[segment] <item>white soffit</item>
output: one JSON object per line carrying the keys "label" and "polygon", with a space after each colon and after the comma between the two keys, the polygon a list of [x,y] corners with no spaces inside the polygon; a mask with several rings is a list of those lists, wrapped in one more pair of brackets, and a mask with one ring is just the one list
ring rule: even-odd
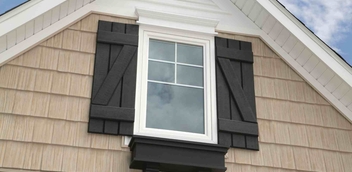
{"label": "white soffit", "polygon": [[[95,0],[54,0],[56,1],[48,0],[34,0],[33,2],[29,2],[20,6],[6,14],[0,17],[0,66],[10,59],[15,57],[18,53],[27,50],[30,46],[26,45],[32,45],[36,43],[37,38],[31,38],[35,35],[44,31],[48,33],[53,33],[60,29],[51,26],[62,20],[74,12],[85,6]],[[49,32],[47,28],[51,28]],[[40,38],[44,35],[39,35]],[[23,44],[19,43],[26,42]]]}
{"label": "white soffit", "polygon": [[352,120],[352,68],[325,44],[320,40],[303,25],[283,7],[275,0],[231,0],[234,5],[238,8],[254,23],[262,30],[259,36],[271,46],[277,53],[283,57],[286,62],[293,68],[309,83],[319,92],[351,122]]}

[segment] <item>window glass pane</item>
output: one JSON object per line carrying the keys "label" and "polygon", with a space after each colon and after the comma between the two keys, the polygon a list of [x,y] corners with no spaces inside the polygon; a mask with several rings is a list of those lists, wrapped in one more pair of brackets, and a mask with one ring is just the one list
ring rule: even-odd
{"label": "window glass pane", "polygon": [[185,44],[178,44],[177,47],[177,61],[183,63],[198,65],[204,66],[203,65],[203,48],[202,46],[198,46]]}
{"label": "window glass pane", "polygon": [[203,89],[192,88],[170,85],[154,83],[148,82],[147,108],[146,125],[148,128],[152,128],[172,130],[188,132],[199,133],[204,134],[204,100]]}
{"label": "window glass pane", "polygon": [[168,61],[175,62],[175,43],[171,42],[156,40],[151,39],[150,41],[149,48],[149,58],[151,59],[155,59]]}
{"label": "window glass pane", "polygon": [[148,78],[149,80],[153,80],[167,82],[174,82],[175,76],[175,65],[173,64],[158,62],[153,61],[149,61],[148,68]]}
{"label": "window glass pane", "polygon": [[203,86],[203,68],[180,65],[177,65],[177,83],[182,84],[197,86]]}

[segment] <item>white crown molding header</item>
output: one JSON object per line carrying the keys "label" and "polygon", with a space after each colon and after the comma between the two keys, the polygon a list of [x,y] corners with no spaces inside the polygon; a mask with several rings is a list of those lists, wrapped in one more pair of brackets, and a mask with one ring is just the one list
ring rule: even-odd
{"label": "white crown molding header", "polygon": [[145,9],[136,7],[136,12],[135,12],[139,19],[136,23],[143,24],[157,26],[176,29],[198,32],[209,34],[217,34],[215,30],[219,22],[219,21],[215,19],[203,18],[193,16],[189,16],[178,14],[171,13],[163,11],[157,11],[149,9]]}

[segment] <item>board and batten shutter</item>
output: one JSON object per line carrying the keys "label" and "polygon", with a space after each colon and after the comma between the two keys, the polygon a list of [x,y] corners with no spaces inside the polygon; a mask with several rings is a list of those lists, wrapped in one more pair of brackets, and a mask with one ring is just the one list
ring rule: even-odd
{"label": "board and batten shutter", "polygon": [[133,136],[133,128],[135,105],[136,75],[138,40],[138,25],[126,24],[102,21],[99,21],[98,28],[95,60],[91,101],[88,132],[130,136]]}
{"label": "board and batten shutter", "polygon": [[217,104],[218,126],[218,143],[221,145],[238,148],[255,150],[259,150],[258,139],[258,127],[256,115],[254,85],[253,62],[253,56],[251,42],[246,42],[222,38],[216,37],[215,41],[216,53],[216,69],[217,91]]}

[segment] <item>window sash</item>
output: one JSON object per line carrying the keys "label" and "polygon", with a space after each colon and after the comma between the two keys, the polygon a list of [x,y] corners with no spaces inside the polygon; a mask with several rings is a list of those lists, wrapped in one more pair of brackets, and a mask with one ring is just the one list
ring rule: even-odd
{"label": "window sash", "polygon": [[[146,128],[162,129],[176,131],[180,131],[203,134],[205,129],[206,124],[204,120],[205,116],[204,109],[204,78],[204,68],[197,68],[178,64],[179,56],[180,55],[178,47],[183,46],[189,50],[182,59],[193,64],[195,62],[203,66],[204,56],[204,46],[196,46],[188,44],[181,44],[177,42],[168,42],[160,40],[150,39],[149,42],[149,49],[154,52],[148,54],[148,76],[147,101],[146,124]],[[149,61],[154,57],[162,60],[166,52],[168,57],[172,57],[171,52],[174,52],[173,62],[168,63]],[[196,72],[195,74],[185,73],[179,70],[183,68],[189,70],[188,72]],[[153,82],[152,79],[159,79],[165,82]],[[174,48],[170,48],[170,44],[174,44]],[[159,50],[164,52],[162,54],[158,54]],[[193,59],[185,59],[185,57],[191,58]],[[174,72],[174,76],[172,76],[172,71]],[[158,45],[154,43],[158,41]],[[153,76],[149,74],[153,72]]]}
{"label": "window sash", "polygon": [[[216,99],[215,101],[216,95],[215,74],[214,39],[213,35],[205,35],[194,33],[190,33],[183,31],[170,30],[166,28],[153,27],[142,25],[139,30],[141,35],[139,39],[140,45],[138,55],[137,75],[136,106],[135,117],[134,134],[137,135],[149,136],[198,142],[217,144],[217,132]],[[149,59],[149,39],[154,39],[185,44],[195,45],[203,47],[203,81],[204,85],[202,89],[204,89],[204,134],[193,133],[187,132],[168,130],[149,128],[146,127],[146,116],[147,82],[154,82],[163,83],[159,81],[148,80],[148,60],[164,62],[164,60],[154,59]],[[187,66],[200,68],[200,66],[190,64],[185,66]],[[174,85],[191,87],[187,84],[176,84]],[[164,63],[173,63],[168,61]],[[191,86],[195,88],[198,86]],[[169,82],[164,84],[170,84]]]}

